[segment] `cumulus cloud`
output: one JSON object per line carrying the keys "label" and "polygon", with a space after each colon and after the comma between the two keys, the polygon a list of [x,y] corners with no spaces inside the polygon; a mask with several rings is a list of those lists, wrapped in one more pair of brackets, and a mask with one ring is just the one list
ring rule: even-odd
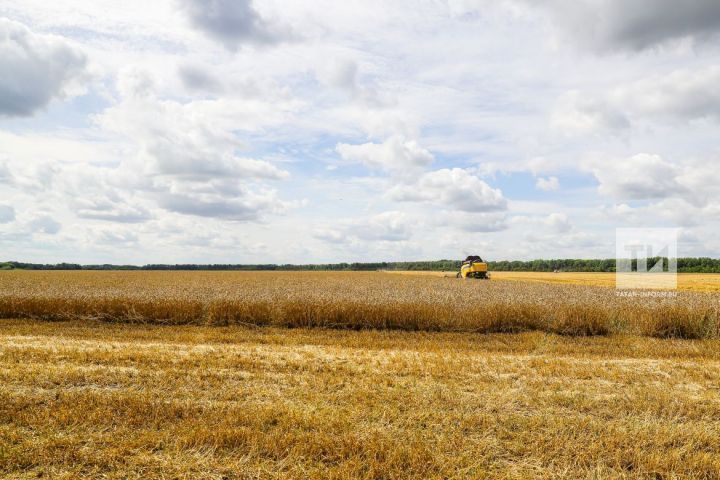
{"label": "cumulus cloud", "polygon": [[258,13],[251,0],[178,0],[179,5],[187,16],[192,26],[199,30],[211,38],[223,44],[228,50],[235,51],[244,45],[251,45],[258,46],[275,44],[291,38],[292,34],[289,29],[267,20]]}
{"label": "cumulus cloud", "polygon": [[544,223],[554,231],[558,233],[564,233],[570,231],[572,228],[572,226],[567,215],[563,213],[552,213],[545,218]]}
{"label": "cumulus cloud", "polygon": [[692,203],[683,198],[677,197],[670,197],[661,199],[638,206],[631,206],[625,203],[604,206],[601,211],[605,216],[618,224],[633,226],[640,226],[655,227],[660,223],[667,222],[671,225],[689,226],[708,225],[708,221],[714,221],[720,218],[720,203],[710,203],[703,205]]}
{"label": "cumulus cloud", "polygon": [[35,34],[22,24],[0,17],[0,116],[28,116],[47,105],[54,98],[63,96],[65,87],[83,72],[86,62],[85,56],[61,38],[53,36]]}
{"label": "cumulus cloud", "polygon": [[612,92],[609,100],[619,108],[622,104],[630,113],[635,115],[668,117],[680,119],[689,119],[712,118],[720,121],[720,66],[713,66],[704,69],[684,70],[678,70],[666,75],[649,77],[635,83],[628,87],[622,87]]}
{"label": "cumulus cloud", "polygon": [[159,206],[173,212],[204,217],[212,217],[238,221],[252,221],[259,220],[263,214],[274,213],[283,213],[297,204],[290,202],[284,202],[279,199],[275,190],[269,190],[258,192],[241,192],[229,197],[214,192],[204,193],[183,193],[179,191],[162,192],[156,195]]}
{"label": "cumulus cloud", "polygon": [[[716,166],[711,159],[699,160],[686,159],[681,162],[671,162],[658,155],[640,154],[623,159],[614,159],[599,163],[598,158],[592,161],[592,171],[599,183],[599,192],[619,202],[613,206],[604,208],[603,211],[608,217],[636,224],[647,224],[651,226],[656,219],[663,219],[678,225],[692,225],[716,221],[720,216],[720,208],[717,199],[720,194],[720,188],[714,180]],[[638,205],[629,206],[627,202],[632,200],[643,201]]]}
{"label": "cumulus cloud", "polygon": [[348,230],[350,234],[362,240],[399,241],[407,240],[411,237],[412,233],[411,227],[412,223],[410,218],[404,212],[391,211],[387,211],[369,218],[356,221]]}
{"label": "cumulus cloud", "polygon": [[393,135],[381,144],[375,143],[368,143],[357,145],[338,143],[336,150],[344,161],[361,163],[371,168],[398,174],[404,174],[411,173],[428,166],[434,161],[434,157],[427,149],[423,148],[414,140],[409,140],[400,135]]}
{"label": "cumulus cloud", "polygon": [[536,188],[543,191],[555,191],[559,189],[560,185],[558,178],[554,176],[551,176],[546,178],[542,177],[539,177],[536,182]]}
{"label": "cumulus cloud", "polygon": [[668,197],[688,192],[686,188],[677,181],[681,171],[679,167],[665,160],[658,155],[642,153],[623,159],[594,159],[591,163],[591,170],[599,183],[599,193],[619,199],[638,200],[645,199],[655,199]]}
{"label": "cumulus cloud", "polygon": [[103,195],[87,195],[75,200],[77,217],[83,218],[116,222],[123,223],[139,223],[144,222],[152,218],[152,216],[148,209],[141,205],[134,205],[130,203],[117,192],[107,192]]}
{"label": "cumulus cloud", "polygon": [[505,210],[508,203],[499,189],[494,189],[478,177],[464,169],[454,168],[452,169],[441,169],[423,174],[416,183],[408,185],[398,185],[389,190],[389,197],[395,201],[424,202],[440,205],[467,212],[488,212]]}
{"label": "cumulus cloud", "polygon": [[720,67],[713,66],[701,69],[677,70],[668,74],[651,76],[598,94],[586,92],[571,91],[563,95],[557,100],[551,115],[551,125],[557,132],[574,134],[589,134],[598,133],[604,130],[624,130],[639,122],[650,120],[681,121],[705,119],[720,121]]}
{"label": "cumulus cloud", "polygon": [[548,14],[551,22],[577,45],[600,52],[625,51],[638,51],[680,41],[701,42],[717,36],[720,31],[720,4],[714,0],[548,0],[539,2],[535,0],[447,0],[451,16],[462,16],[472,12],[485,11],[492,7],[501,7],[504,14],[520,18],[539,10]]}
{"label": "cumulus cloud", "polygon": [[[158,99],[145,81],[135,81],[145,77],[130,71],[131,81],[126,81],[120,90],[127,96],[122,102],[106,111],[99,119],[100,124],[109,130],[125,135],[138,145],[138,156],[123,165],[125,187],[130,186],[139,190],[163,209],[183,214],[243,221],[259,220],[267,213],[282,213],[295,204],[280,200],[275,189],[265,187],[264,182],[288,179],[290,174],[267,161],[239,156],[238,152],[243,146],[235,134],[237,124],[226,117],[226,110],[220,108],[219,101],[197,101],[185,103]],[[96,206],[82,210],[84,215],[100,218],[112,215],[129,220],[147,218],[147,210],[126,206],[106,204],[101,207],[114,212],[109,215]]]}
{"label": "cumulus cloud", "polygon": [[715,0],[688,0],[684,1],[668,0],[554,0],[538,4],[548,9],[557,24],[571,35],[574,40],[591,48],[602,51],[622,50],[637,51],[674,41],[686,39],[698,42],[717,35],[720,30],[720,3]]}
{"label": "cumulus cloud", "polygon": [[413,226],[418,226],[418,222],[406,213],[398,211],[387,211],[377,214],[338,222],[331,228],[317,228],[312,231],[313,237],[328,243],[339,244],[356,244],[364,242],[403,242],[412,238]]}
{"label": "cumulus cloud", "polygon": [[630,127],[630,122],[620,107],[604,98],[582,93],[577,91],[570,91],[560,97],[557,101],[551,114],[550,123],[553,129],[563,134],[590,134],[606,130],[618,130]]}
{"label": "cumulus cloud", "polygon": [[166,136],[150,139],[146,145],[146,151],[154,161],[147,172],[153,175],[164,175],[181,177],[191,179],[221,178],[228,176],[239,178],[259,178],[279,180],[287,178],[289,173],[278,168],[266,161],[236,156],[231,146],[221,147],[226,139],[221,139],[209,132],[188,132],[184,135],[179,131],[169,131]]}
{"label": "cumulus cloud", "polygon": [[275,178],[288,175],[264,162],[256,162],[237,156],[236,151],[246,146],[236,137],[239,130],[260,130],[280,122],[284,111],[294,108],[289,103],[277,98],[245,100],[229,99],[197,100],[185,102],[160,99],[155,91],[161,89],[145,71],[128,70],[122,74],[118,82],[123,99],[98,117],[99,124],[106,129],[141,141],[152,161],[151,168],[160,173],[197,175],[234,174],[258,174]]}

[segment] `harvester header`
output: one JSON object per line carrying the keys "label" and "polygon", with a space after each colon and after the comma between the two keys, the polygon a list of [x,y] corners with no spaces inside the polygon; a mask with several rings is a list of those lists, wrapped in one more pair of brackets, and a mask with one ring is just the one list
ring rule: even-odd
{"label": "harvester header", "polygon": [[461,264],[460,270],[457,274],[457,278],[462,278],[466,279],[470,278],[481,279],[489,279],[488,268],[487,263],[483,261],[480,256],[470,255]]}

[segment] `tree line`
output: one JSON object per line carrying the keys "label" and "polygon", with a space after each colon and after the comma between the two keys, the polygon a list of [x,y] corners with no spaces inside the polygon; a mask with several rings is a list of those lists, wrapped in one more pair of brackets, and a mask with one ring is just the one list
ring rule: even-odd
{"label": "tree line", "polygon": [[[190,271],[194,270],[211,271],[248,271],[252,270],[279,271],[365,271],[388,270],[433,271],[454,271],[459,269],[461,260],[442,260],[399,262],[367,262],[323,264],[179,264],[116,265],[108,264],[84,265],[71,263],[45,264],[18,262],[0,262],[0,270],[20,269],[25,270],[175,270]],[[527,261],[488,261],[489,271],[582,272],[616,272],[616,259],[538,259]],[[720,273],[720,259],[702,257],[698,258],[677,258],[677,271],[683,273]],[[665,268],[669,262],[666,258],[656,257],[648,260],[648,265],[653,265],[662,259]],[[633,261],[633,269],[636,269],[636,261]]]}

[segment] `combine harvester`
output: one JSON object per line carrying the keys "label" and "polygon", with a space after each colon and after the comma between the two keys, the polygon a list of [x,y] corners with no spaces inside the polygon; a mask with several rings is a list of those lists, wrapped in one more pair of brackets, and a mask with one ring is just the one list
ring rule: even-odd
{"label": "combine harvester", "polygon": [[484,279],[489,279],[490,277],[488,271],[487,263],[484,262],[480,256],[470,255],[462,263],[459,271],[456,276],[458,278],[469,279],[467,278]]}

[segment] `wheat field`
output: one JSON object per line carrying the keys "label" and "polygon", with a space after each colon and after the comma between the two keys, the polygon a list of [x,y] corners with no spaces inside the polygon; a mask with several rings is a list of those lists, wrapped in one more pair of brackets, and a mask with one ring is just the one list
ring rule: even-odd
{"label": "wheat field", "polygon": [[0,479],[259,479],[672,478],[720,479],[720,337],[717,324],[718,294],[681,291],[677,297],[617,297],[612,289],[596,286],[515,281],[465,281],[441,276],[343,272],[0,272]]}
{"label": "wheat field", "polygon": [[671,297],[619,297],[613,289],[584,285],[521,281],[468,281],[429,275],[394,275],[378,272],[112,272],[70,271],[63,272],[11,271],[0,273],[0,318],[33,318],[47,320],[96,319],[114,322],[213,325],[237,325],[478,332],[483,333],[530,331],[534,330],[567,335],[603,335],[621,333],[661,337],[694,338],[716,338],[719,334],[720,293],[681,291]]}

